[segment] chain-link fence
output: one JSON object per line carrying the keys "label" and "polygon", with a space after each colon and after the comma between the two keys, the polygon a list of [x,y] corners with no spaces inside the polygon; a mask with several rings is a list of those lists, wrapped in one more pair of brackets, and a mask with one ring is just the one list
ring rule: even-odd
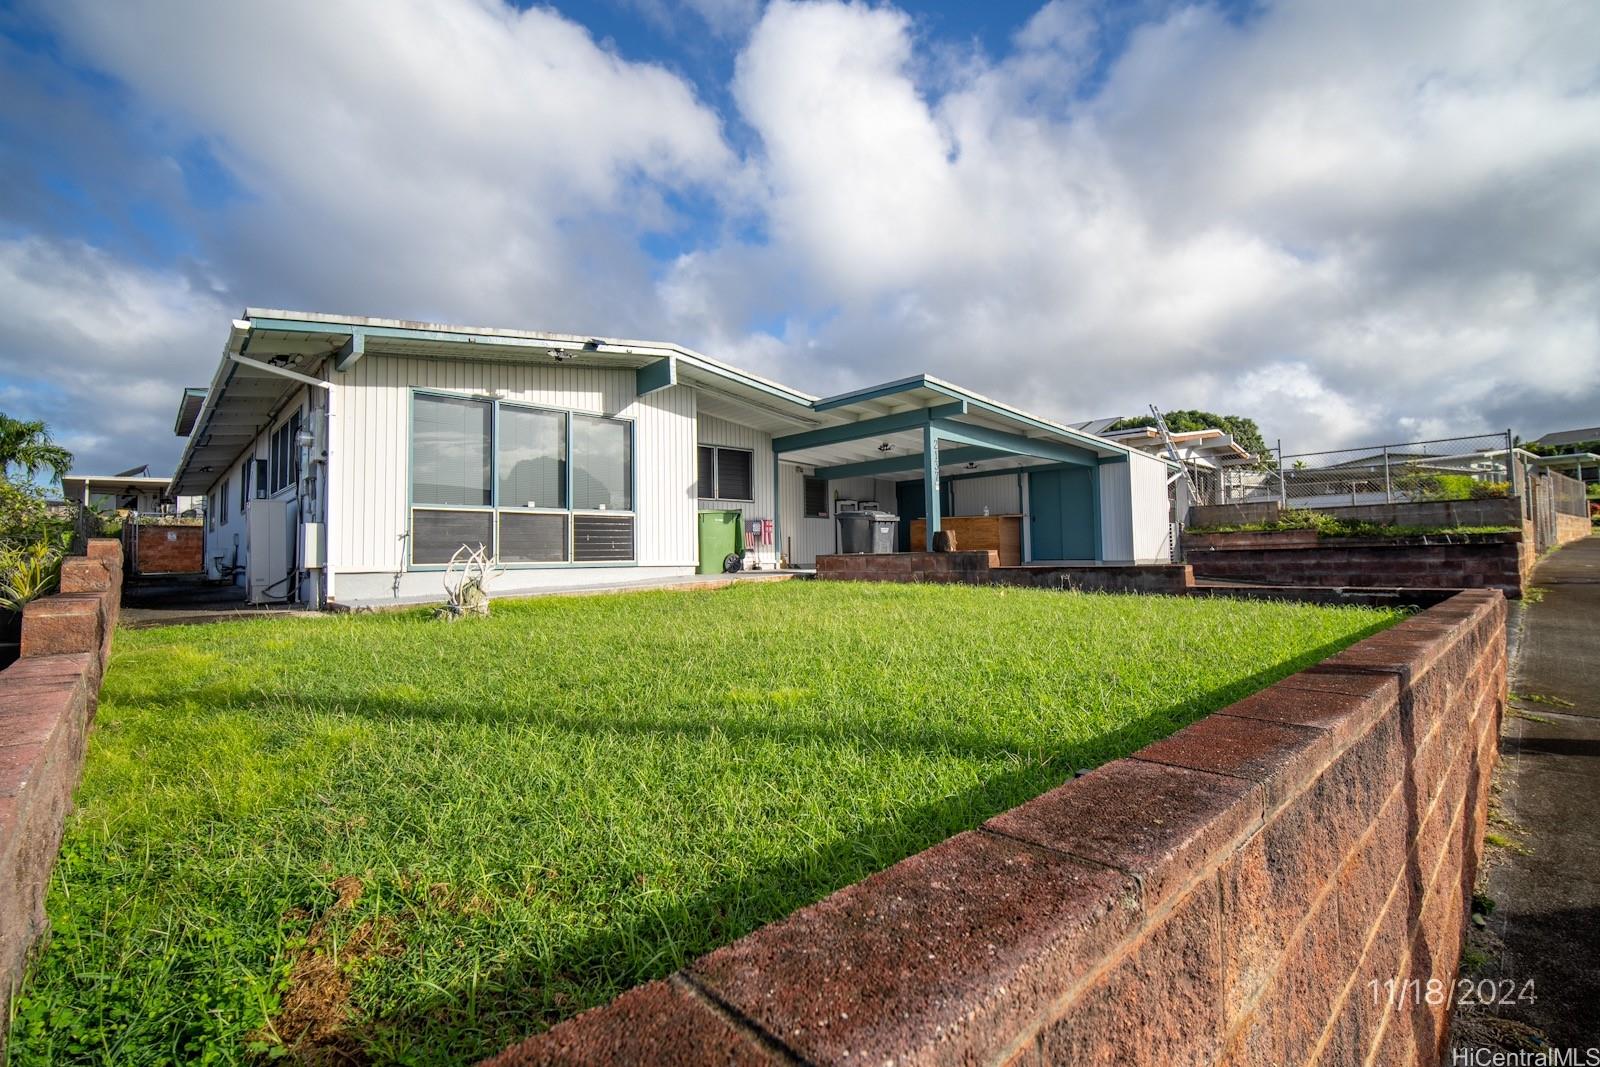
{"label": "chain-link fence", "polygon": [[1472,499],[1516,495],[1515,483],[1526,476],[1509,432],[1293,454],[1270,453],[1254,466],[1224,467],[1198,486],[1203,498],[1213,503],[1276,502],[1287,508],[1311,508],[1363,504]]}

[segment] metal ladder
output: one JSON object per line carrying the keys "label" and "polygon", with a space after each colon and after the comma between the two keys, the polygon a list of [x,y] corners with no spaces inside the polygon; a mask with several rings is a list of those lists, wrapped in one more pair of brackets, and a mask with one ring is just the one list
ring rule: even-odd
{"label": "metal ladder", "polygon": [[1148,407],[1153,414],[1168,456],[1177,465],[1186,485],[1191,503],[1196,504],[1202,503],[1198,488],[1187,465],[1179,455],[1163,414],[1156,405],[1152,404]]}

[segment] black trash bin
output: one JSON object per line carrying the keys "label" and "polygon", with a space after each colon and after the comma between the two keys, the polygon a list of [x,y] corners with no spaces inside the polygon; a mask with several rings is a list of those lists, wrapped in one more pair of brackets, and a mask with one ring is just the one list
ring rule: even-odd
{"label": "black trash bin", "polygon": [[899,517],[891,513],[872,511],[840,512],[835,516],[839,538],[839,552],[847,554],[887,554],[895,551]]}

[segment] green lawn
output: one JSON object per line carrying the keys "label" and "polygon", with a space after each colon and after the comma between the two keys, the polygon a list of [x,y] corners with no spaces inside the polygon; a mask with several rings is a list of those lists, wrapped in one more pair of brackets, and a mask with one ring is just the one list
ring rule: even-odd
{"label": "green lawn", "polygon": [[120,632],[49,905],[54,934],[17,1005],[9,1053],[14,1064],[233,1062],[281,1052],[288,1041],[307,1059],[459,1064],[573,1014],[1064,781],[1073,771],[1118,757],[1396,620],[1396,612],[1280,604],[970,588],[793,582],[706,592],[664,592],[497,603],[492,619],[440,624],[420,614],[275,620]]}

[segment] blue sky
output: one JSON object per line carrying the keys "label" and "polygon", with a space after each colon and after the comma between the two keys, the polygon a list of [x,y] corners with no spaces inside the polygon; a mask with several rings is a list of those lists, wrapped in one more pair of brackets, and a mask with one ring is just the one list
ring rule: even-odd
{"label": "blue sky", "polygon": [[228,320],[247,304],[673,339],[817,392],[928,370],[1065,420],[1192,405],[1251,415],[1295,449],[1513,426],[1527,435],[1600,420],[1600,63],[1600,11],[1587,2],[1428,2],[855,4],[745,0],[625,0],[516,9],[495,0],[411,0],[333,6],[302,0],[257,5],[23,0],[0,7],[0,411],[49,419],[86,468],[170,467],[179,447],[169,428],[181,386],[208,382]]}

